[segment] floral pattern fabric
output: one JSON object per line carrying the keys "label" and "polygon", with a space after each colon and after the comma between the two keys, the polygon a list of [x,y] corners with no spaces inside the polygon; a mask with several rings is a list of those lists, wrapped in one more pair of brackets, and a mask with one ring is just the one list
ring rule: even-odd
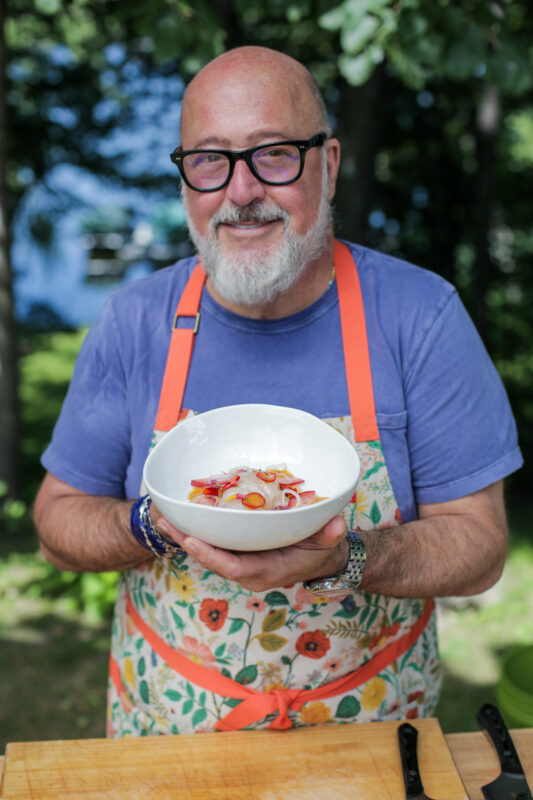
{"label": "floral pattern fabric", "polygon": [[[280,689],[310,689],[326,684],[360,667],[392,642],[404,635],[419,618],[427,601],[357,592],[335,599],[320,598],[307,592],[301,583],[256,593],[210,572],[185,553],[173,559],[153,559],[125,573],[116,606],[112,638],[112,656],[120,670],[122,683],[109,682],[108,727],[109,736],[185,733],[208,731],[240,701],[222,697],[188,681],[164,663],[138,630],[126,610],[126,591],[139,615],[167,644],[189,659],[256,690],[268,693]],[[413,647],[359,688],[324,700],[307,702],[298,711],[288,710],[293,726],[406,718],[431,714],[438,698],[440,675],[436,636],[435,613]],[[356,493],[342,514],[352,530],[387,529],[401,523],[379,440],[356,444],[350,417],[326,419],[356,447],[361,463],[361,474]],[[265,728],[273,721],[271,714],[252,727]]]}

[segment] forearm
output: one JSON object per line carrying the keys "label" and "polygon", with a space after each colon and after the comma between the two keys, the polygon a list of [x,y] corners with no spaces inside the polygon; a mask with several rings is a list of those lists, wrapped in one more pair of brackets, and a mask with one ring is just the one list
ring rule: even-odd
{"label": "forearm", "polygon": [[385,531],[366,531],[361,534],[367,548],[367,562],[361,589],[396,596],[436,597],[443,596],[465,596],[477,594],[491,587],[500,577],[506,555],[507,533],[505,521],[492,525],[465,514],[429,516]]}
{"label": "forearm", "polygon": [[45,557],[60,569],[74,571],[119,571],[139,564],[152,557],[151,553],[137,543],[130,530],[129,517],[132,501],[106,497],[95,497],[68,488],[62,491],[63,484],[51,476],[47,476],[36,499],[34,511],[34,519],[42,551]]}

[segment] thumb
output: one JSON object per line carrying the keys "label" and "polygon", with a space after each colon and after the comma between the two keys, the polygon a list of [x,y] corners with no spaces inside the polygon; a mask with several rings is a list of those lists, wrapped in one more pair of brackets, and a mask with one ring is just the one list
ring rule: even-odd
{"label": "thumb", "polygon": [[330,547],[336,545],[346,537],[348,530],[343,518],[339,515],[333,518],[319,531],[315,535],[316,543],[325,547]]}

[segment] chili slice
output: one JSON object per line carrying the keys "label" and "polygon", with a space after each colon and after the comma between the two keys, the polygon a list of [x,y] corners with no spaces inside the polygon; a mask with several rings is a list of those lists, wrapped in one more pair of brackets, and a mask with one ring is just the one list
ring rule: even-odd
{"label": "chili slice", "polygon": [[267,483],[273,483],[276,479],[276,473],[268,471],[256,471],[256,477]]}
{"label": "chili slice", "polygon": [[264,497],[260,493],[256,492],[251,492],[244,496],[242,500],[242,504],[250,508],[260,508],[264,506],[266,501]]}

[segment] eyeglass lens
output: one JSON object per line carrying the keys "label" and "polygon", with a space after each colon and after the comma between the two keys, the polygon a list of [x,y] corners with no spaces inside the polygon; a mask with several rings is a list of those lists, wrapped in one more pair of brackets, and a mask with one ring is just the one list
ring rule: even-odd
{"label": "eyeglass lens", "polygon": [[[259,177],[271,183],[283,183],[293,180],[299,174],[301,156],[299,148],[295,145],[281,144],[256,150],[251,155],[253,169]],[[187,179],[193,187],[200,189],[210,189],[222,185],[227,178],[230,170],[230,160],[226,155],[212,151],[204,151],[186,155],[183,159],[183,166]]]}

